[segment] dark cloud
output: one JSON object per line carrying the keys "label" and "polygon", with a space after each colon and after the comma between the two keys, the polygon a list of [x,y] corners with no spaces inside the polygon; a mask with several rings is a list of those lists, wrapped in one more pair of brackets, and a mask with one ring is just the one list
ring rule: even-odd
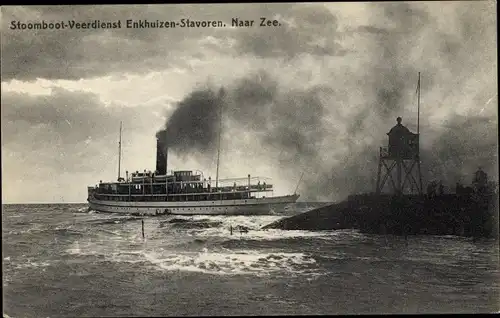
{"label": "dark cloud", "polygon": [[[2,92],[2,122],[6,124],[3,138],[5,143],[17,142],[16,123],[24,122],[31,126],[47,125],[59,133],[67,144],[71,144],[84,141],[89,135],[95,137],[108,135],[112,133],[116,134],[116,127],[109,125],[114,122],[119,124],[119,118],[128,119],[136,115],[137,109],[121,107],[106,107],[95,94],[84,92],[72,92],[59,88],[54,88],[52,94],[47,96],[31,95],[24,93]],[[134,120],[130,129],[137,129],[139,125]]]}
{"label": "dark cloud", "polygon": [[[280,71],[272,75],[268,71],[255,72],[226,86],[225,115],[241,129],[252,132],[261,147],[267,149],[280,149],[278,159],[273,159],[274,152],[267,154],[267,159],[278,165],[283,173],[306,171],[300,190],[306,199],[338,199],[354,193],[374,190],[379,147],[387,144],[387,133],[394,124],[396,116],[403,116],[405,125],[415,132],[416,112],[416,87],[419,70],[423,72],[421,91],[422,97],[427,103],[420,122],[427,126],[422,145],[424,180],[437,177],[451,183],[459,175],[473,173],[479,163],[488,171],[495,171],[497,145],[495,134],[497,121],[490,117],[481,118],[473,115],[463,118],[454,114],[449,119],[450,127],[429,127],[430,117],[439,112],[444,101],[433,98],[449,98],[449,92],[461,95],[470,83],[462,75],[481,76],[479,65],[484,66],[479,57],[481,53],[488,62],[495,51],[488,48],[480,53],[468,54],[474,46],[481,47],[481,34],[489,34],[494,26],[488,19],[468,18],[477,28],[465,27],[466,31],[448,32],[440,29],[437,20],[425,6],[405,3],[391,4],[373,4],[375,25],[387,24],[391,27],[364,27],[353,33],[363,44],[365,64],[360,68],[353,66],[344,86],[335,85],[339,75],[334,73],[320,84],[312,85],[299,89],[282,84]],[[271,52],[283,50],[282,55],[294,56],[303,53],[313,53],[293,40],[279,41],[273,38],[266,48],[262,40],[266,35],[245,33],[249,52],[262,57],[274,56]],[[469,102],[481,101],[485,104],[484,96],[491,93],[491,82],[486,82],[483,91],[469,92],[466,98]],[[460,26],[467,13],[452,10],[450,18]],[[215,97],[217,88],[212,93],[211,113],[215,114],[219,103]],[[444,81],[441,72],[458,76],[452,83]],[[349,106],[353,94],[365,100]],[[456,113],[452,105],[443,105],[441,110],[448,109],[450,114]],[[449,46],[450,52],[438,52],[441,45]],[[326,14],[319,21],[329,21],[335,17]],[[209,134],[211,143],[203,142],[211,148],[215,134]],[[218,121],[208,116],[213,125]],[[216,133],[215,125],[208,130]],[[351,107],[350,111],[343,111],[343,107]],[[436,84],[442,92],[436,93]],[[183,113],[182,106],[176,110]]]}
{"label": "dark cloud", "polygon": [[423,150],[423,160],[425,164],[426,179],[438,179],[442,180],[447,184],[452,185],[456,182],[463,182],[467,184],[471,183],[473,173],[480,167],[494,178],[498,175],[498,123],[497,119],[479,115],[466,116],[454,115],[445,122],[443,126],[434,128],[432,132],[439,137]]}
{"label": "dark cloud", "polygon": [[[367,132],[345,135],[348,140],[339,140],[336,135],[328,135],[327,130],[340,134],[347,123],[342,123],[343,118],[339,118],[338,127],[329,127],[323,121],[327,109],[339,107],[332,101],[336,93],[331,87],[319,85],[304,89],[292,89],[282,85],[268,72],[261,70],[238,80],[232,84],[224,87],[222,98],[217,88],[205,87],[194,91],[181,101],[166,123],[166,129],[159,132],[159,136],[167,136],[170,151],[174,151],[178,155],[194,153],[204,156],[206,161],[210,162],[216,150],[219,127],[219,112],[222,106],[224,119],[236,123],[237,128],[252,134],[253,138],[262,149],[267,149],[264,160],[278,165],[282,173],[305,172],[301,187],[302,195],[309,199],[320,199],[338,194],[342,195],[352,190],[364,189],[370,186],[373,177],[371,164],[376,153],[376,147],[366,148],[359,150],[355,140]],[[339,141],[339,146],[347,145],[349,149],[343,152],[345,156],[339,164],[323,147],[324,142],[331,144]],[[240,144],[243,150],[248,145]],[[327,160],[322,159],[326,153]]]}
{"label": "dark cloud", "polygon": [[[250,10],[248,6],[232,4],[200,6],[196,5],[175,5],[99,6],[43,6],[7,7],[2,10],[2,81],[14,79],[23,80],[33,80],[37,78],[52,79],[68,79],[73,80],[128,72],[142,74],[175,66],[182,66],[184,57],[189,59],[191,54],[196,54],[200,49],[199,40],[211,35],[223,39],[227,37],[227,30],[214,28],[136,29],[126,29],[125,24],[127,19],[157,21],[177,21],[183,18],[201,20],[220,20],[229,23],[232,16],[253,14],[260,16],[277,12],[288,5],[252,6]],[[37,22],[42,21],[50,22],[74,20],[79,22],[104,21],[121,21],[122,29],[78,30],[10,30],[10,21]]]}
{"label": "dark cloud", "polygon": [[[107,75],[111,73],[124,72],[146,73],[152,70],[166,68],[170,63],[169,54],[172,50],[167,47],[162,39],[158,30],[130,29],[123,28],[126,19],[138,19],[146,17],[154,20],[163,16],[161,14],[165,9],[159,11],[149,6],[144,6],[128,9],[118,6],[107,6],[103,7],[93,6],[53,6],[49,7],[10,7],[3,10],[2,80],[8,80],[13,78],[21,80],[32,80],[37,78],[54,79],[76,79]],[[96,20],[113,22],[121,19],[122,29],[80,30],[9,30],[11,20],[26,22],[33,22],[44,21],[49,22],[74,20],[80,22],[90,22]],[[182,40],[174,34],[170,38],[171,43],[177,43]]]}
{"label": "dark cloud", "polygon": [[210,87],[202,88],[191,93],[177,105],[176,109],[167,121],[164,131],[159,132],[158,137],[166,136],[166,142],[171,150],[183,152],[195,151],[210,154],[216,147],[219,129],[221,111],[224,117],[236,123],[243,130],[259,134],[262,142],[276,148],[296,153],[300,153],[304,156],[314,156],[316,152],[314,144],[322,138],[320,120],[323,113],[323,106],[320,100],[322,91],[321,87],[305,90],[296,90],[288,91],[278,86],[278,82],[263,70],[241,79],[230,85],[219,90]]}
{"label": "dark cloud", "polygon": [[135,134],[143,134],[152,121],[152,107],[145,111],[141,108],[125,107],[114,105],[106,107],[94,94],[83,92],[72,92],[61,89],[54,89],[51,95],[45,96],[36,96],[20,93],[2,92],[2,149],[6,151],[12,151],[24,158],[40,158],[37,164],[49,167],[57,171],[91,172],[107,165],[106,160],[116,157],[119,126],[120,121],[124,122],[125,132],[130,139]]}
{"label": "dark cloud", "polygon": [[[271,28],[267,27],[241,28],[241,32],[235,35],[238,39],[237,46],[239,54],[250,54],[265,58],[272,57],[291,59],[303,54],[310,54],[316,56],[323,56],[328,55],[332,56],[343,55],[347,52],[339,43],[337,18],[325,8],[319,5],[295,5],[286,10],[280,11],[275,11],[273,16],[262,16],[267,19],[278,20],[281,26]],[[255,24],[261,24],[261,16],[255,16]]]}
{"label": "dark cloud", "polygon": [[[496,64],[492,59],[496,51],[492,46],[495,27],[491,14],[484,15],[488,4],[469,3],[451,12],[450,19],[460,28],[450,33],[440,29],[430,12],[432,8],[406,3],[372,4],[375,17],[377,12],[381,12],[380,18],[374,18],[375,25],[389,24],[387,27],[365,26],[358,28],[358,32],[368,34],[365,38],[370,49],[370,68],[364,69],[375,94],[374,104],[367,100],[372,107],[359,109],[356,115],[349,119],[348,137],[344,138],[344,144],[350,145],[367,137],[366,132],[370,131],[376,138],[365,147],[350,147],[345,163],[336,165],[331,169],[335,171],[333,179],[337,194],[346,194],[373,189],[373,180],[376,167],[378,142],[386,143],[383,127],[390,128],[395,117],[407,113],[406,122],[413,131],[416,125],[409,123],[416,119],[416,111],[411,111],[408,115],[408,106],[416,102],[415,91],[418,71],[422,71],[423,79],[421,88],[423,99],[427,101],[421,122],[428,123],[428,117],[436,111],[443,101],[433,99],[430,91],[437,85],[445,92],[441,97],[447,97],[452,94],[459,94],[483,107],[485,94],[494,94],[492,90],[494,79],[484,83],[485,90],[464,95],[469,78],[480,76],[485,66]],[[454,114],[449,119],[450,127],[435,127],[424,132],[422,152],[424,173],[427,178],[439,178],[451,183],[459,175],[465,174],[469,175],[477,168],[474,163],[482,163],[484,169],[494,172],[498,159],[494,153],[498,148],[495,134],[497,122],[494,118],[472,116],[464,118]],[[456,80],[452,82],[441,82],[443,72],[453,74]],[[425,140],[437,136],[441,136],[431,144],[425,144]],[[371,168],[366,164],[372,160]],[[451,104],[440,107],[453,107]]]}
{"label": "dark cloud", "polygon": [[[339,199],[353,193],[373,190],[379,149],[387,143],[387,133],[394,124],[396,116],[402,116],[404,124],[415,132],[417,73],[422,72],[422,101],[421,126],[425,127],[422,139],[422,169],[425,179],[436,178],[452,183],[458,178],[468,176],[480,165],[490,174],[497,172],[497,99],[493,99],[481,118],[480,112],[497,90],[496,69],[496,20],[491,2],[447,3],[374,3],[369,5],[370,15],[361,27],[351,27],[349,32],[338,32],[341,17],[315,5],[264,5],[260,6],[226,5],[221,10],[211,6],[149,6],[132,9],[125,7],[48,8],[43,10],[28,9],[18,14],[26,16],[28,12],[56,17],[67,16],[85,19],[125,19],[130,16],[168,19],[181,16],[228,19],[235,17],[258,20],[260,16],[281,19],[282,27],[269,29],[265,28],[175,32],[143,30],[26,34],[8,32],[2,39],[2,73],[5,79],[62,78],[72,79],[126,72],[144,72],[180,63],[179,55],[188,63],[190,58],[211,59],[206,47],[223,54],[265,58],[252,60],[258,66],[252,72],[224,86],[224,96],[219,95],[219,87],[207,86],[196,88],[181,101],[166,122],[170,147],[178,154],[213,156],[218,134],[218,110],[224,108],[224,132],[232,137],[243,131],[248,133],[255,144],[237,140],[235,153],[260,153],[254,161],[274,166],[287,181],[296,183],[301,171],[305,172],[299,191],[305,199]],[[158,129],[148,121],[151,113],[115,108],[104,108],[95,97],[80,94],[73,99],[65,92],[56,91],[45,100],[19,95],[2,100],[2,140],[9,150],[20,146],[41,150],[50,138],[62,144],[65,153],[75,153],[85,140],[87,133],[76,133],[63,123],[67,119],[82,132],[92,132],[92,138],[112,140],[103,149],[113,149],[117,127],[110,127],[110,122],[118,122],[121,117],[136,118],[137,130],[151,131],[151,138]],[[258,62],[276,61],[276,69],[262,67]],[[435,12],[446,9],[446,20]],[[9,20],[9,11],[3,11],[4,20]],[[436,125],[436,118],[441,118],[443,125]],[[66,161],[54,159],[60,166]],[[64,103],[78,106],[65,108]]]}

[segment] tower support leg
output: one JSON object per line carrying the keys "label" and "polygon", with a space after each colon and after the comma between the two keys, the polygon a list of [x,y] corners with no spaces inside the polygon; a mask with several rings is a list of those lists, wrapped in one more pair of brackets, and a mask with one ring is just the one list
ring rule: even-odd
{"label": "tower support leg", "polygon": [[379,194],[381,193],[381,187],[380,183],[381,175],[382,162],[382,158],[379,158],[378,171],[377,176],[376,189],[376,193]]}

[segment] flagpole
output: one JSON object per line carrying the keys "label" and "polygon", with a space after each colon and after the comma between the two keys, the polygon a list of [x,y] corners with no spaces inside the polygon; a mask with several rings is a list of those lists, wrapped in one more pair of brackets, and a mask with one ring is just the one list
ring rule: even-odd
{"label": "flagpole", "polygon": [[418,98],[417,105],[418,109],[417,110],[417,134],[419,134],[419,130],[420,108],[420,71],[418,74],[418,82],[417,87],[418,93],[417,100]]}
{"label": "flagpole", "polygon": [[422,176],[421,171],[420,144],[419,126],[420,118],[420,91],[421,87],[420,80],[420,71],[418,74],[418,81],[417,88],[418,92],[417,99],[417,138],[417,147],[418,145],[417,151],[417,155],[418,165],[417,165],[419,180],[419,193],[421,194],[423,193]]}

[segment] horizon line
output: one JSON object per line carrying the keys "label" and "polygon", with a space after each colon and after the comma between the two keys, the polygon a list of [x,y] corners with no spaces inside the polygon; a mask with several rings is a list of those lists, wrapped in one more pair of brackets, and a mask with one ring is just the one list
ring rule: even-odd
{"label": "horizon line", "polygon": [[87,204],[87,202],[15,202],[3,203],[2,201],[2,205],[22,205],[20,204],[27,205],[46,204]]}

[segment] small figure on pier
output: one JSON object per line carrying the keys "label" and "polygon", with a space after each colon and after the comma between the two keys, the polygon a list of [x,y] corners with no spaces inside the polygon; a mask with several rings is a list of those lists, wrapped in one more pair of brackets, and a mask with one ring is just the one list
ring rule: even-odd
{"label": "small figure on pier", "polygon": [[436,195],[436,191],[437,185],[436,181],[432,181],[428,184],[427,189],[427,195],[430,197],[434,197]]}
{"label": "small figure on pier", "polygon": [[405,246],[408,246],[408,236],[411,231],[411,227],[408,223],[403,226],[403,234],[405,242]]}
{"label": "small figure on pier", "polygon": [[442,181],[440,181],[439,184],[438,191],[438,195],[440,196],[444,195],[444,184],[443,186]]}
{"label": "small figure on pier", "polygon": [[230,226],[230,235],[234,234],[233,233],[233,228],[231,224]]}
{"label": "small figure on pier", "polygon": [[479,167],[478,171],[475,172],[472,184],[474,189],[477,191],[482,191],[486,189],[488,181],[488,177],[486,173],[483,171],[481,167]]}

